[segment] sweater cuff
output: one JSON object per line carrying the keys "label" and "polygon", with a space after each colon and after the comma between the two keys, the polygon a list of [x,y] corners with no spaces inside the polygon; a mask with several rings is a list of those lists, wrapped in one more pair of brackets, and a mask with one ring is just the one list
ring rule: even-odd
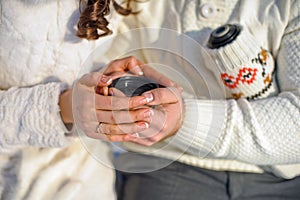
{"label": "sweater cuff", "polygon": [[1,110],[0,117],[1,121],[0,126],[1,137],[0,144],[1,148],[9,149],[13,147],[22,146],[54,147],[60,147],[69,145],[70,141],[66,136],[67,130],[62,121],[60,113],[60,108],[58,104],[60,95],[67,87],[67,85],[62,83],[50,83],[33,86],[35,87],[21,88],[14,87],[2,93],[0,101]]}
{"label": "sweater cuff", "polygon": [[218,101],[187,99],[186,98],[184,103],[185,107],[185,111],[183,123],[176,135],[173,139],[172,143],[178,147],[184,150],[193,155],[201,157],[206,157],[213,149],[215,144],[219,141],[221,136],[225,129],[226,105],[226,101]]}
{"label": "sweater cuff", "polygon": [[240,34],[236,39],[235,41],[231,43],[217,49],[211,49],[207,48],[207,49],[209,53],[213,58],[213,59],[217,61],[221,68],[220,70],[223,71],[230,71],[236,68],[244,65],[250,61],[257,56],[257,55],[261,50],[261,46],[255,39],[247,29],[243,28]]}
{"label": "sweater cuff", "polygon": [[[43,112],[43,116],[40,120],[40,126],[34,126],[34,124],[30,125],[30,126],[37,129],[32,132],[40,133],[35,137],[33,136],[29,141],[31,145],[34,145],[50,147],[60,147],[65,146],[70,144],[70,140],[65,136],[70,135],[71,131],[69,131],[62,120],[60,110],[59,104],[59,100],[60,94],[68,88],[67,84],[63,83],[48,83],[48,84],[40,86],[41,88],[37,92],[40,97],[39,101],[45,105],[42,106],[38,104],[36,107],[37,112],[39,109],[42,114]],[[33,120],[30,122],[35,123]]]}
{"label": "sweater cuff", "polygon": [[277,85],[274,76],[275,68],[273,56],[265,49],[262,46],[249,32],[245,26],[241,31],[241,32],[234,41],[217,49],[207,49],[212,58],[218,63],[217,67],[219,72],[216,73],[217,79],[220,79],[223,83],[228,95],[227,98],[235,98],[233,99],[246,98],[252,100],[277,95]]}

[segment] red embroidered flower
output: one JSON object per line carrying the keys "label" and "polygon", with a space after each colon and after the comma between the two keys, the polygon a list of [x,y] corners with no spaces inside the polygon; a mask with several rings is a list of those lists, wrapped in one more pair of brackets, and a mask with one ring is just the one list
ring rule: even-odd
{"label": "red embroidered flower", "polygon": [[222,73],[221,75],[221,79],[223,80],[224,85],[225,85],[231,89],[235,89],[239,84],[240,82],[244,83],[251,84],[256,80],[257,73],[257,69],[255,67],[254,69],[252,68],[245,67],[239,70],[239,74],[235,77],[226,73]]}
{"label": "red embroidered flower", "polygon": [[241,83],[245,83],[249,84],[253,83],[254,80],[255,82],[256,77],[257,69],[249,68],[243,67],[245,68],[240,69],[238,76],[238,80],[240,80],[243,82]]}
{"label": "red embroidered flower", "polygon": [[225,85],[231,89],[233,89],[237,87],[238,83],[236,80],[237,79],[233,76],[228,75],[227,73],[223,73],[222,75],[221,73],[221,78],[222,78],[224,85]]}

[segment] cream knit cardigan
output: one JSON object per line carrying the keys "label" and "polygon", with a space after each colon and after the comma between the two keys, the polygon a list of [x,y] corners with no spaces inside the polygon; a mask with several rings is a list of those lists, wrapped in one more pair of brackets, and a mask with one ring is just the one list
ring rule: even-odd
{"label": "cream knit cardigan", "polygon": [[[78,198],[90,194],[95,198],[95,194],[109,195],[112,190],[112,171],[98,165],[81,147],[76,140],[70,147],[70,141],[59,115],[58,99],[60,92],[70,85],[76,79],[82,63],[97,44],[77,39],[74,35],[74,26],[78,17],[77,2],[72,1],[46,0],[41,1],[25,0],[1,1],[0,52],[0,110],[0,135],[2,182],[2,196],[10,198],[47,199],[56,198]],[[278,96],[250,102],[243,99],[235,100],[219,100],[209,101],[205,100],[185,99],[185,117],[182,128],[173,139],[174,151],[163,152],[158,155],[173,158],[177,148],[183,148],[193,142],[185,154],[180,157],[179,161],[201,167],[217,170],[247,171],[260,173],[264,170],[269,170],[282,177],[291,178],[300,174],[300,158],[300,107],[299,48],[300,44],[299,1],[209,1],[217,7],[217,14],[210,19],[203,18],[199,12],[201,5],[206,2],[194,0],[180,1],[153,0],[142,5],[143,11],[139,15],[128,17],[120,27],[120,32],[136,27],[163,27],[187,34],[201,43],[207,36],[206,28],[212,29],[229,21],[240,23],[247,27],[258,41],[274,55],[277,65],[277,82],[280,88]],[[207,128],[211,121],[206,119],[212,117],[212,107],[220,117],[221,122],[211,129]],[[153,53],[142,57],[147,61],[155,61],[160,63],[163,56]],[[209,84],[216,85],[215,79],[207,69],[203,69],[211,79]],[[98,187],[90,187],[104,183],[108,191],[98,191]],[[208,152],[209,159],[202,159],[202,152]],[[144,151],[144,148],[130,146],[136,151]],[[41,148],[37,147],[66,147],[62,149]],[[157,41],[158,36],[154,35],[149,38]],[[192,52],[188,52],[192,58],[198,58]],[[111,195],[102,199],[112,199]],[[207,140],[207,136],[211,136],[212,140]],[[226,160],[234,159],[239,161]]]}
{"label": "cream knit cardigan", "polygon": [[97,162],[83,146],[79,140],[67,136],[67,132],[59,113],[58,99],[61,92],[68,87],[76,80],[83,63],[96,46],[102,44],[103,40],[96,43],[77,39],[75,29],[79,14],[77,1],[67,0],[62,1],[50,0],[10,0],[0,2],[1,7],[0,42],[0,161],[1,176],[0,181],[0,199],[111,199],[115,199],[114,184],[114,171],[111,167],[111,154],[108,146],[98,141],[90,141],[88,146],[98,151],[104,164]]}
{"label": "cream knit cardigan", "polygon": [[[238,63],[245,63],[244,60],[250,60],[256,57],[259,51],[255,52],[251,46],[252,41],[271,52],[275,60],[276,66],[275,76],[279,92],[276,96],[253,101],[249,101],[243,98],[236,100],[222,98],[222,84],[219,80],[219,71],[210,66],[204,67],[200,64],[203,60],[199,53],[199,49],[195,48],[184,41],[175,42],[177,38],[162,31],[158,31],[139,29],[138,39],[130,40],[130,45],[145,45],[145,40],[149,48],[157,48],[151,51],[145,48],[138,56],[149,63],[159,63],[169,66],[178,66],[185,68],[184,64],[177,61],[165,51],[158,50],[160,48],[181,53],[182,57],[193,63],[200,71],[205,80],[191,80],[198,83],[197,88],[203,88],[203,97],[213,100],[184,98],[185,110],[183,125],[176,135],[163,143],[147,148],[131,144],[125,144],[127,148],[133,151],[143,152],[179,161],[187,164],[215,170],[227,170],[260,173],[264,171],[269,171],[286,178],[292,178],[300,174],[300,56],[300,1],[262,1],[256,0],[234,1],[199,1],[195,0],[177,1],[160,1],[159,0],[139,5],[136,10],[144,9],[139,15],[128,17],[127,26],[122,27],[123,31],[138,27],[161,27],[167,29],[175,30],[178,34],[185,34],[202,44],[206,42],[210,32],[218,26],[228,23],[237,23],[248,29],[252,37],[241,36],[232,44],[219,51],[219,57],[223,58],[227,72],[234,66],[229,60],[234,60]],[[201,13],[201,8],[208,4],[213,5],[215,9],[214,15],[206,19]],[[211,97],[206,91],[205,81],[214,90],[215,96]],[[184,82],[179,82],[183,88],[188,88]],[[175,82],[179,80],[171,76]]]}

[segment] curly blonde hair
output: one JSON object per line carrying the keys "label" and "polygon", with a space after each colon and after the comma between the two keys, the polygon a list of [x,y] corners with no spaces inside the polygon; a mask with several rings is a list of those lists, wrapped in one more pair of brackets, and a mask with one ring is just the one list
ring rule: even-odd
{"label": "curly blonde hair", "polygon": [[[77,26],[78,30],[77,31],[77,37],[84,38],[90,40],[95,40],[101,37],[111,34],[112,32],[108,27],[109,23],[105,17],[110,14],[110,5],[111,1],[115,10],[120,14],[125,16],[131,14],[138,13],[132,11],[130,4],[132,0],[127,0],[124,2],[125,6],[124,7],[120,5],[114,0],[80,0],[79,4],[80,12],[80,17]],[[134,0],[132,1],[138,1]]]}

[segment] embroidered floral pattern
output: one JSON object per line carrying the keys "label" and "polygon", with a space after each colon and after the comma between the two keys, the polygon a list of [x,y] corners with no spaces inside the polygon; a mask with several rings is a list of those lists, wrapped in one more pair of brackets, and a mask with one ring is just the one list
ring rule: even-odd
{"label": "embroidered floral pattern", "polygon": [[233,75],[229,75],[226,73],[222,73],[221,76],[222,79],[224,84],[231,89],[237,88],[240,82],[250,84],[254,82],[256,78],[257,73],[257,69],[253,68],[243,67],[245,68],[240,69],[237,77],[231,76]]}
{"label": "embroidered floral pattern", "polygon": [[274,64],[271,56],[267,50],[262,49],[255,58],[251,59],[247,65],[247,63],[241,68],[237,68],[230,73],[222,73],[221,78],[225,86],[230,89],[232,97],[236,99],[244,97],[250,100],[266,96],[268,92],[272,85],[272,75],[274,71]]}

